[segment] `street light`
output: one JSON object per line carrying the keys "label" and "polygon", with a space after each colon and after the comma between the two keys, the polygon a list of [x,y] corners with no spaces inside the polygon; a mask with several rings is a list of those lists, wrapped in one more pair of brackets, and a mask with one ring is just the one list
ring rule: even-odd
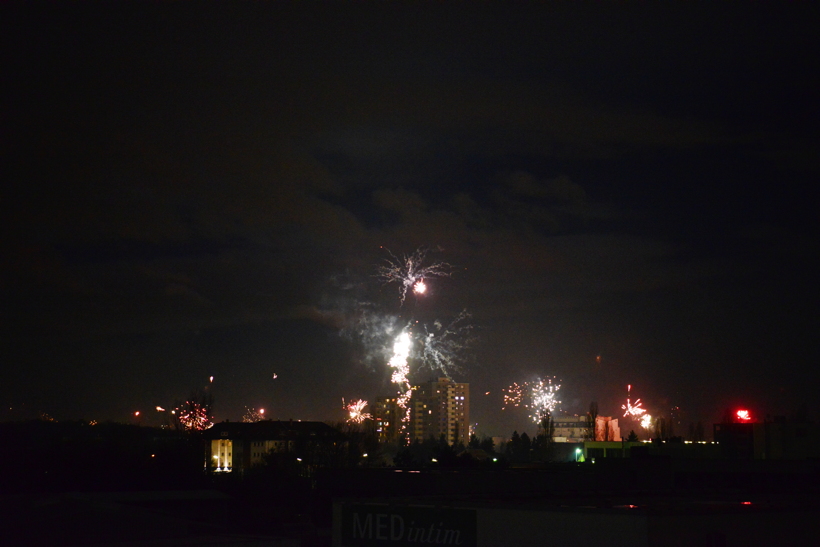
{"label": "street light", "polygon": [[580,448],[576,448],[575,453],[575,460],[577,464],[579,456],[582,452],[582,449]]}

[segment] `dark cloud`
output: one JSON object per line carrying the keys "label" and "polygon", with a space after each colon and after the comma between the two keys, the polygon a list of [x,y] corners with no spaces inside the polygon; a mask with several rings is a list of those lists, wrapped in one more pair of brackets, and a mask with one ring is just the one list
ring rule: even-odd
{"label": "dark cloud", "polygon": [[[780,385],[789,398],[807,397],[797,378],[818,353],[804,316],[811,316],[817,247],[813,203],[816,100],[805,82],[818,68],[811,8],[728,6],[420,6],[398,3],[325,6],[282,4],[207,7],[131,5],[4,6],[1,21],[7,69],[3,71],[5,178],[1,196],[4,248],[0,276],[7,362],[20,362],[0,394],[63,416],[121,417],[131,406],[185,392],[215,369],[223,380],[222,411],[229,418],[257,399],[291,417],[334,417],[341,396],[370,398],[391,388],[377,362],[384,352],[383,326],[409,314],[444,320],[467,308],[481,334],[464,377],[492,394],[523,376],[561,374],[575,413],[592,397],[616,410],[623,384],[644,384],[650,400],[681,401],[706,421],[723,409],[725,385],[778,411],[790,400],[766,391],[765,385]],[[429,299],[398,309],[395,293],[372,276],[386,248],[400,255],[425,246],[454,266],[452,278],[431,279]],[[475,400],[475,419],[500,435],[514,427],[491,398]],[[123,403],[97,394],[101,387],[136,394]]]}

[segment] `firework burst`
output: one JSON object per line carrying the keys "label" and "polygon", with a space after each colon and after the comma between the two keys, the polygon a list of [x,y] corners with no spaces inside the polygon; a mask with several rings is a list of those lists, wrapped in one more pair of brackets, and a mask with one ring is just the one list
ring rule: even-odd
{"label": "firework burst", "polygon": [[553,377],[545,380],[539,379],[533,382],[514,383],[505,390],[503,411],[509,407],[522,407],[531,410],[530,418],[538,424],[545,414],[551,414],[558,408],[561,403],[557,396],[561,386]]}
{"label": "firework burst", "polygon": [[[332,300],[335,311],[323,313],[323,317],[339,326],[341,335],[355,342],[358,350],[355,358],[368,365],[387,365],[391,382],[396,388],[396,402],[401,418],[400,431],[407,433],[411,412],[410,400],[413,392],[411,378],[417,367],[425,367],[442,373],[450,379],[467,361],[465,349],[473,342],[473,327],[469,323],[470,315],[464,310],[450,321],[421,322],[412,316],[413,312],[402,313],[396,308],[392,313],[379,308],[384,299],[380,298],[378,302],[370,300],[362,284],[349,279],[350,275],[333,279],[334,285],[346,292],[348,296]],[[427,248],[420,248],[409,254],[396,255],[386,249],[387,257],[376,269],[373,275],[382,285],[395,284],[399,292],[399,308],[403,307],[409,293],[417,298],[431,294],[430,279],[436,277],[450,277],[453,268],[449,263],[429,261]],[[361,401],[346,404],[343,399],[343,407],[350,415],[349,423],[371,418],[363,413],[364,401],[360,408],[350,407]]]}
{"label": "firework burst", "polygon": [[246,411],[242,419],[243,423],[253,423],[258,422],[264,420],[264,416],[265,410],[263,409],[256,410],[256,409],[245,407]]}
{"label": "firework burst", "polygon": [[407,292],[412,290],[416,294],[424,294],[427,290],[427,286],[424,281],[426,278],[437,277],[450,277],[452,266],[444,262],[435,262],[425,265],[424,263],[428,249],[419,249],[411,254],[398,257],[388,250],[389,258],[385,259],[385,263],[377,267],[376,277],[381,280],[384,284],[397,283],[399,287],[400,299],[402,305],[406,298]]}
{"label": "firework burst", "polygon": [[372,419],[372,415],[364,411],[368,404],[367,401],[359,399],[346,404],[344,398],[342,400],[342,408],[347,411],[349,416],[346,421],[349,423],[353,423],[360,424],[369,419]]}
{"label": "firework burst", "polygon": [[197,390],[192,392],[188,400],[183,404],[173,409],[171,413],[175,422],[176,426],[186,431],[202,431],[214,426],[214,418],[212,414],[213,408],[213,395],[205,391]]}
{"label": "firework burst", "polygon": [[646,412],[646,409],[642,408],[641,405],[640,399],[636,399],[633,404],[630,399],[631,385],[628,385],[628,395],[626,403],[622,405],[622,409],[625,410],[624,417],[630,416],[633,418],[638,418]]}
{"label": "firework burst", "polygon": [[175,414],[180,425],[185,431],[203,431],[214,426],[214,419],[211,415],[207,407],[196,402],[187,401],[185,407],[176,410]]}
{"label": "firework burst", "polygon": [[434,321],[432,329],[426,327],[419,358],[430,368],[441,371],[450,379],[453,372],[461,372],[461,364],[464,360],[465,351],[474,340],[473,333],[473,326],[468,322],[471,316],[464,310],[451,322],[445,327],[440,321]]}

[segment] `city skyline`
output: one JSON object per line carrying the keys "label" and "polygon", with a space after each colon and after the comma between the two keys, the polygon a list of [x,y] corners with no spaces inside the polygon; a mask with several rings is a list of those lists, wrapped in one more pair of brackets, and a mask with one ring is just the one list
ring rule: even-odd
{"label": "city skyline", "polygon": [[[3,325],[0,421],[26,419],[45,413],[59,420],[128,421],[137,410],[147,422],[201,388],[214,395],[216,419],[239,419],[247,408],[264,408],[271,419],[344,420],[342,402],[396,395],[385,337],[412,330],[415,342],[449,339],[451,362],[410,355],[410,382],[423,382],[445,373],[471,386],[470,416],[481,435],[505,435],[533,424],[526,409],[503,409],[508,386],[552,378],[561,386],[559,411],[582,415],[595,400],[602,415],[620,417],[628,396],[653,416],[677,412],[682,423],[719,423],[726,409],[745,408],[757,419],[813,408],[813,387],[818,384],[816,325],[818,129],[812,75],[819,69],[816,5],[695,5],[422,5],[414,3],[84,4],[6,3],[0,9],[4,58],[2,136],[6,183],[1,191],[4,254],[0,275]],[[419,294],[385,276],[385,261],[421,251],[447,269],[429,273]]]}

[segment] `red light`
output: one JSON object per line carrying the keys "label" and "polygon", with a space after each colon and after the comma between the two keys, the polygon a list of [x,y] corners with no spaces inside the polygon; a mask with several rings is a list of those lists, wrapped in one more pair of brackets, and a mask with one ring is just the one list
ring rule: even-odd
{"label": "red light", "polygon": [[736,415],[739,421],[750,421],[751,419],[750,411],[743,409],[736,411]]}

